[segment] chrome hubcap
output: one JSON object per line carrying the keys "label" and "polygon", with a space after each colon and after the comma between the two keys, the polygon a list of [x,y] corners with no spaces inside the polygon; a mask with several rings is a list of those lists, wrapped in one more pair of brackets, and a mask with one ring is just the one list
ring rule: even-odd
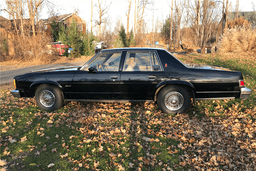
{"label": "chrome hubcap", "polygon": [[178,92],[174,91],[175,92],[171,92],[166,95],[164,99],[165,106],[170,110],[173,111],[179,110],[181,107],[182,109],[182,107],[184,103],[184,98],[182,94]]}
{"label": "chrome hubcap", "polygon": [[47,90],[43,90],[40,95],[39,100],[40,98],[40,102],[43,106],[48,108],[53,106],[55,103],[55,96],[51,91]]}

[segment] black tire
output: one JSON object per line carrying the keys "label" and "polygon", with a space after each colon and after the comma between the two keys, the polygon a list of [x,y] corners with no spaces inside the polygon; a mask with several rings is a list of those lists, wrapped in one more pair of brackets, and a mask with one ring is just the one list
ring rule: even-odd
{"label": "black tire", "polygon": [[46,84],[42,84],[36,89],[35,96],[36,102],[39,108],[45,110],[49,110],[51,111],[56,110],[61,109],[64,103],[64,99],[62,91],[57,87],[55,86]]}
{"label": "black tire", "polygon": [[166,86],[160,91],[157,97],[157,103],[159,108],[165,113],[169,113],[173,114],[182,113],[186,112],[189,107],[191,103],[191,98],[189,92],[184,88],[180,86]]}

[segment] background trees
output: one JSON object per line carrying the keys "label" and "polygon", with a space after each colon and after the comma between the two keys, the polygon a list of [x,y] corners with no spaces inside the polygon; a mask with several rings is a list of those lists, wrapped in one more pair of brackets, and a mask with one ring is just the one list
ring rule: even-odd
{"label": "background trees", "polygon": [[103,3],[104,1],[103,2],[99,0],[98,1],[98,5],[97,3],[98,11],[98,20],[96,20],[96,24],[98,27],[98,36],[101,41],[101,35],[102,37],[101,32],[102,31],[101,28],[102,24],[106,23],[107,22],[107,18],[106,16],[108,11],[111,4],[112,3]]}
{"label": "background trees", "polygon": [[[164,16],[159,20],[155,18],[155,10],[161,10],[154,7],[156,0],[123,0],[124,4],[122,15],[126,18],[121,18],[115,23],[116,16],[109,16],[112,5],[111,1],[96,0],[87,2],[91,9],[88,20],[88,24],[91,23],[91,28],[87,27],[87,32],[82,35],[77,26],[71,24],[69,28],[63,27],[63,24],[53,21],[51,24],[51,35],[46,35],[41,27],[42,22],[39,17],[43,8],[49,5],[49,0],[4,0],[6,7],[4,10],[8,13],[9,21],[9,25],[4,28],[13,34],[12,41],[5,38],[1,38],[0,45],[4,44],[5,47],[14,47],[13,50],[8,49],[8,52],[15,51],[13,54],[17,54],[21,59],[37,56],[46,50],[51,41],[61,41],[70,46],[73,50],[70,56],[75,57],[86,54],[92,54],[93,50],[93,40],[106,42],[109,48],[113,47],[144,46],[155,46],[154,41],[160,41],[161,46],[165,48],[168,43],[172,51],[180,47],[181,43],[194,48],[201,48],[214,46],[221,37],[225,31],[225,28],[233,28],[239,25],[246,25],[247,28],[256,23],[255,18],[256,14],[251,12],[251,22],[242,21],[239,17],[239,3],[236,3],[236,8],[234,9],[235,21],[228,21],[229,14],[231,11],[229,0],[216,1],[214,0],[176,0],[168,1],[170,6],[169,11],[170,15]],[[40,42],[45,42],[40,46],[41,50],[39,50],[33,45],[37,44],[36,37],[40,38]],[[116,25],[115,29],[113,31],[113,25]],[[159,29],[161,32],[161,38],[159,35]],[[92,32],[94,29],[94,36]],[[57,13],[55,10],[53,13]]]}

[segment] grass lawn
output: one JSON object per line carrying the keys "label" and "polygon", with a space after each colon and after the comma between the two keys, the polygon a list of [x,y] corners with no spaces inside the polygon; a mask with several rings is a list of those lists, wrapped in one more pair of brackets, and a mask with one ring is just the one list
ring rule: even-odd
{"label": "grass lawn", "polygon": [[256,170],[256,78],[256,61],[249,57],[242,58],[231,54],[221,55],[198,55],[178,56],[181,61],[205,64],[216,65],[242,72],[247,87],[253,90],[251,97],[245,100],[231,100],[199,101],[192,105],[186,114],[170,115],[162,113],[155,103],[89,103],[69,102],[60,110],[53,112],[46,112],[39,109],[35,104],[35,99],[19,99],[12,97],[9,89],[1,90],[0,99],[1,124],[0,151],[0,169],[13,170],[187,170],[192,169],[205,170],[209,169],[216,170]]}

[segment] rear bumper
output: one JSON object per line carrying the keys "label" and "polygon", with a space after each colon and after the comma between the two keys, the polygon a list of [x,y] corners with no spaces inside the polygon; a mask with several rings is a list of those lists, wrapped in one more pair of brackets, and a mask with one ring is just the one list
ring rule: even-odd
{"label": "rear bumper", "polygon": [[12,90],[11,93],[14,97],[20,98],[21,97],[20,92],[19,90]]}
{"label": "rear bumper", "polygon": [[251,90],[249,88],[245,87],[243,87],[242,89],[241,87],[240,99],[245,99],[249,98],[250,94],[251,94]]}

